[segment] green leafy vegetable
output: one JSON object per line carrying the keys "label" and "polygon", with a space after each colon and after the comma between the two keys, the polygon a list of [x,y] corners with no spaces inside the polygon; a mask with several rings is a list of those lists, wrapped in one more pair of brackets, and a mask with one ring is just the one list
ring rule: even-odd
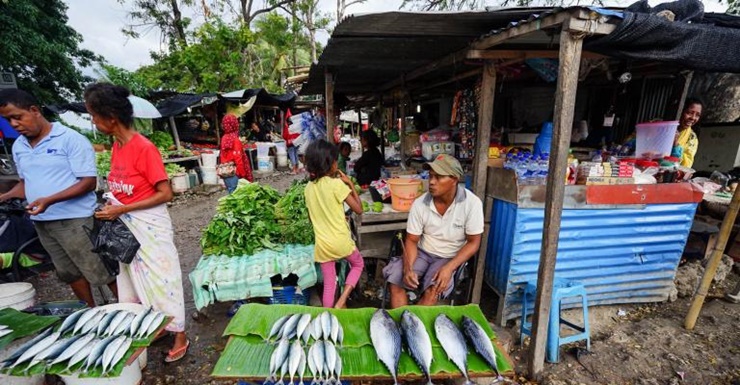
{"label": "green leafy vegetable", "polygon": [[174,141],[172,137],[169,133],[162,131],[154,131],[148,136],[149,140],[161,151],[159,152],[164,152],[174,145]]}
{"label": "green leafy vegetable", "polygon": [[165,165],[165,170],[168,176],[168,178],[172,178],[174,176],[178,174],[186,172],[185,168],[177,164],[173,163],[170,163]]}
{"label": "green leafy vegetable", "polygon": [[111,157],[111,151],[104,151],[102,152],[96,152],[96,162],[98,174],[101,178],[102,177],[108,178],[107,177],[110,171]]}
{"label": "green leafy vegetable", "polygon": [[294,181],[283,197],[279,200],[275,206],[275,214],[280,225],[281,233],[281,242],[288,244],[314,244],[314,232],[309,217],[304,194],[307,182],[305,181]]}

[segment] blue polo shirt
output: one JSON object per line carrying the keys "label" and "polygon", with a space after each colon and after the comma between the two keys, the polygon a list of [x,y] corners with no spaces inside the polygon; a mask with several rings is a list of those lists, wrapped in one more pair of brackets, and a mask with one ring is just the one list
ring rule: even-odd
{"label": "blue polo shirt", "polygon": [[[30,203],[40,198],[49,196],[64,190],[78,182],[81,177],[97,177],[95,153],[89,140],[77,132],[59,123],[53,123],[50,133],[37,144],[35,148],[31,147],[26,137],[21,135],[13,144],[13,156],[20,178],[24,180],[26,200]],[[96,204],[96,196],[94,191],[76,198],[51,205],[44,213],[30,217],[36,221],[48,221],[89,217],[93,214]]]}

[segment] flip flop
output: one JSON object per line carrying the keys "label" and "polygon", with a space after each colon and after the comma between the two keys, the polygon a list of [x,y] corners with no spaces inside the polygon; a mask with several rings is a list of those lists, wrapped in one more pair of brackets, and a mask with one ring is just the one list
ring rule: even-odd
{"label": "flip flop", "polygon": [[190,345],[189,338],[184,346],[176,350],[170,350],[164,360],[165,363],[172,363],[180,360],[185,357],[189,349]]}

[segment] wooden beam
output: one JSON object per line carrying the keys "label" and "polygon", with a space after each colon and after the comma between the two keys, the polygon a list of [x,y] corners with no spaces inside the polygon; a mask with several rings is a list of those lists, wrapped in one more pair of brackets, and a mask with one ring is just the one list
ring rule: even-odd
{"label": "wooden beam", "polygon": [[405,82],[411,81],[436,70],[465,60],[467,48],[449,55],[439,60],[430,63],[414,70],[397,79],[388,82],[380,86],[380,91],[386,91],[399,86],[403,86]]}
{"label": "wooden beam", "polygon": [[[558,58],[559,54],[558,50],[468,50],[467,59],[476,60],[512,59],[548,58]],[[587,59],[597,59],[606,58],[606,56],[589,52],[583,52],[582,58]]]}
{"label": "wooden beam", "polygon": [[557,27],[570,18],[571,14],[567,12],[561,12],[552,15],[510,28],[502,32],[479,40],[471,44],[471,48],[481,50],[489,48],[516,37],[524,35],[544,29]]}
{"label": "wooden beam", "polygon": [[336,123],[335,123],[334,100],[334,85],[333,76],[327,69],[325,72],[325,85],[326,119],[327,139],[330,143],[334,143],[334,130]]}
{"label": "wooden beam", "polygon": [[565,185],[563,177],[566,173],[567,159],[572,127],[578,80],[580,61],[583,41],[581,37],[568,32],[567,25],[564,25],[563,31],[560,35],[559,69],[555,105],[553,136],[550,153],[545,202],[545,212],[541,253],[538,271],[536,299],[532,325],[533,332],[528,365],[530,375],[536,377],[543,371],[548,332],[549,318],[562,212]]}
{"label": "wooden beam", "polygon": [[690,87],[693,77],[695,71],[690,71],[686,76],[684,86],[680,97],[677,111],[676,116],[676,120],[680,120],[683,112],[685,101],[688,96],[688,91]]}
{"label": "wooden beam", "polygon": [[419,88],[416,88],[415,91],[420,91],[435,88],[447,84],[474,76],[480,75],[484,69],[480,68],[475,68],[477,69],[470,70],[443,81],[428,85],[425,85]]}
{"label": "wooden beam", "polygon": [[181,147],[178,130],[177,130],[175,122],[174,116],[170,116],[169,119],[169,124],[172,131],[173,137],[177,151],[181,149]]}
{"label": "wooden beam", "polygon": [[[486,184],[488,172],[488,156],[493,118],[494,100],[496,84],[496,71],[495,64],[491,61],[487,61],[484,66],[482,76],[480,99],[478,107],[478,116],[475,155],[473,165],[473,180],[472,182],[473,192],[485,203]],[[476,267],[471,298],[471,303],[480,303],[485,263],[485,257],[487,245],[487,239],[483,239],[476,260]],[[483,236],[487,236],[486,231]]]}

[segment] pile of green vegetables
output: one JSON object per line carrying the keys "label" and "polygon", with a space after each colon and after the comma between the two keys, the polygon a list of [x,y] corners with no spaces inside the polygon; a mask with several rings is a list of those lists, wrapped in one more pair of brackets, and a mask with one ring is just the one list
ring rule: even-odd
{"label": "pile of green vegetables", "polygon": [[104,151],[102,152],[96,152],[96,162],[98,175],[101,177],[107,178],[110,171],[111,157],[111,151]]}
{"label": "pile of green vegetables", "polygon": [[178,174],[185,173],[186,169],[183,167],[177,164],[173,163],[170,163],[165,165],[165,170],[168,176],[168,178],[172,178]]}
{"label": "pile of green vegetables", "polygon": [[314,234],[311,222],[310,222],[304,194],[307,181],[294,181],[283,197],[279,200],[275,206],[275,214],[281,228],[281,242],[287,244],[314,244]]}
{"label": "pile of green vegetables", "polygon": [[151,142],[163,153],[168,150],[174,145],[174,141],[172,137],[169,133],[162,131],[153,131],[148,137]]}

